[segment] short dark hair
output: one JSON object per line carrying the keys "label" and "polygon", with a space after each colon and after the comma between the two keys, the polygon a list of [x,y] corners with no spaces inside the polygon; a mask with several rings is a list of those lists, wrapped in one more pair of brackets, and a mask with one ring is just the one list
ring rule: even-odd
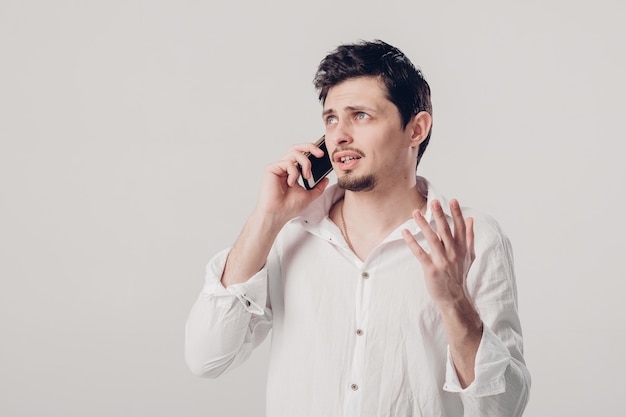
{"label": "short dark hair", "polygon": [[[399,49],[380,40],[374,40],[340,45],[320,62],[313,82],[316,89],[319,93],[319,100],[323,105],[331,88],[348,79],[365,76],[379,77],[385,85],[387,92],[387,97],[398,109],[401,117],[402,127],[406,127],[412,117],[420,112],[425,111],[432,115],[432,105],[430,95],[430,88],[422,73]],[[417,161],[418,164],[430,140],[431,129],[428,133],[426,138],[419,146]]]}

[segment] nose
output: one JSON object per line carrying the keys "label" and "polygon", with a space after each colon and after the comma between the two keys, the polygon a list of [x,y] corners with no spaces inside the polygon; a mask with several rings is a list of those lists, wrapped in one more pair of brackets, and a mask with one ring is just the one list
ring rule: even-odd
{"label": "nose", "polygon": [[327,141],[331,142],[336,146],[345,145],[349,144],[353,142],[352,129],[351,125],[345,122],[339,121],[331,130],[327,129],[326,136]]}

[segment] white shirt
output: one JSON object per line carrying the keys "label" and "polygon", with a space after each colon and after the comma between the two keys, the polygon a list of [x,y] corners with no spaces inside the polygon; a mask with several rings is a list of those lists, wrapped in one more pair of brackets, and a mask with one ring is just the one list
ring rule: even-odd
{"label": "white shirt", "polygon": [[[524,362],[521,329],[517,311],[517,297],[510,243],[492,218],[468,208],[463,208],[464,217],[474,217],[476,259],[469,272],[467,287],[483,321],[484,329],[475,364],[475,379],[468,388],[462,389],[452,363],[440,314],[426,290],[421,266],[404,242],[400,232],[407,227],[423,247],[428,247],[413,219],[408,221],[393,232],[362,261],[351,252],[339,229],[328,217],[330,206],[342,197],[343,192],[335,184],[300,215],[284,226],[275,242],[265,267],[246,282],[225,288],[219,283],[229,250],[217,254],[207,266],[206,283],[189,316],[186,328],[186,360],[193,373],[213,378],[244,361],[272,329],[267,388],[267,417],[355,417],[520,416],[528,400],[530,377]],[[436,192],[424,178],[418,177],[418,189],[428,200],[439,199],[450,221],[447,200]],[[428,221],[433,221],[429,208],[425,216]]]}

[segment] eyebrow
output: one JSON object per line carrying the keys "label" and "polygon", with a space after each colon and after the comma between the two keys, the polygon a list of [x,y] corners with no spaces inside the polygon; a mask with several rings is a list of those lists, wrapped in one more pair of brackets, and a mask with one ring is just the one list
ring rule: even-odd
{"label": "eyebrow", "polygon": [[[366,111],[375,112],[376,110],[377,109],[371,107],[365,106],[347,106],[342,110],[351,112],[358,111]],[[322,114],[324,116],[330,114],[335,113],[335,111],[332,107],[328,109],[324,110]]]}

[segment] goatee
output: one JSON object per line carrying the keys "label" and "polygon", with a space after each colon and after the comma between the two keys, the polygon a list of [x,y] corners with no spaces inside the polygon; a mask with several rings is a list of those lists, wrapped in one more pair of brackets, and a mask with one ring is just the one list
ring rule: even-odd
{"label": "goatee", "polygon": [[343,176],[338,178],[338,186],[342,189],[355,192],[372,190],[375,186],[377,181],[375,176],[373,174],[357,177],[351,175],[348,173]]}

